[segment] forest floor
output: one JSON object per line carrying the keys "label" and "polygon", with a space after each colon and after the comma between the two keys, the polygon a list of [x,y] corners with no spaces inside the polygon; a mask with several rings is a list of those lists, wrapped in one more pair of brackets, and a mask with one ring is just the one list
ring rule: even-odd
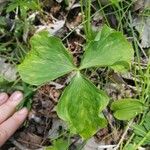
{"label": "forest floor", "polygon": [[[4,150],[22,150],[43,149],[54,144],[54,147],[49,147],[49,150],[65,150],[64,146],[66,141],[69,141],[69,145],[67,149],[72,150],[98,150],[96,149],[102,150],[106,149],[113,150],[113,145],[122,144],[132,136],[132,128],[126,131],[128,122],[119,121],[113,117],[112,113],[109,108],[106,111],[108,123],[108,127],[100,130],[90,139],[87,141],[83,141],[79,135],[69,135],[65,122],[58,118],[55,109],[55,107],[63,90],[68,84],[70,77],[71,76],[67,75],[41,86],[32,86],[23,82],[20,77],[16,69],[16,66],[21,63],[26,55],[30,50],[30,46],[29,39],[36,33],[43,30],[47,30],[51,34],[61,38],[63,43],[73,55],[74,61],[78,66],[83,53],[83,48],[86,41],[85,26],[86,21],[90,19],[91,30],[94,32],[98,32],[106,24],[118,31],[122,32],[130,43],[132,43],[135,52],[131,70],[127,73],[123,74],[119,74],[106,68],[96,68],[86,70],[85,74],[98,88],[102,88],[110,97],[110,101],[123,98],[138,98],[143,97],[143,87],[150,87],[150,77],[146,83],[143,83],[142,76],[145,70],[150,70],[149,60],[150,54],[150,0],[114,0],[110,1],[104,0],[94,0],[90,1],[91,6],[90,11],[90,16],[84,18],[83,12],[86,11],[86,1],[83,1],[82,6],[79,0],[30,0],[34,3],[28,4],[28,0],[0,0],[0,92],[4,91],[10,94],[14,91],[19,90],[23,92],[25,96],[24,101],[21,105],[26,106],[31,110],[26,121],[24,124],[1,149]],[[150,101],[150,88],[144,93],[144,98]],[[150,149],[150,135],[148,143],[139,145],[144,148]],[[138,120],[136,117],[134,123],[138,125]]]}

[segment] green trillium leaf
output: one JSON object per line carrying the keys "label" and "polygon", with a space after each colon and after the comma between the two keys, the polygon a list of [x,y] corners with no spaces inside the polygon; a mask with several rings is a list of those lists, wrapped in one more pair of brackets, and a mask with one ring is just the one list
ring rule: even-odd
{"label": "green trillium leaf", "polygon": [[31,39],[31,50],[28,54],[23,62],[18,66],[18,70],[22,79],[26,82],[33,85],[39,85],[55,79],[68,73],[75,69],[75,67],[73,64],[73,59],[72,57],[63,45],[60,39],[57,38],[52,36],[49,36],[48,32],[41,32],[39,33],[34,35]]}
{"label": "green trillium leaf", "polygon": [[85,139],[89,138],[96,133],[97,130],[106,126],[107,122],[102,113],[102,111],[107,105],[109,100],[106,94],[95,87],[91,82],[78,72],[70,84],[64,91],[57,106],[57,112],[59,117],[68,123],[69,126],[72,133],[77,133],[79,134]]}
{"label": "green trillium leaf", "polygon": [[112,103],[111,108],[111,109],[114,113],[114,115],[117,119],[122,120],[129,120],[133,118],[137,115],[141,113],[142,113],[145,108],[145,105],[141,102],[139,100],[133,99],[121,99],[123,100],[118,100]]}
{"label": "green trillium leaf", "polygon": [[58,139],[53,142],[53,146],[49,146],[44,149],[45,150],[67,150],[69,146],[68,140],[60,139]]}
{"label": "green trillium leaf", "polygon": [[[55,79],[73,71],[76,70],[76,74],[73,78],[71,82],[65,90],[60,98],[59,102],[57,106],[57,113],[60,118],[67,122],[68,125],[71,132],[77,134],[81,135],[82,138],[87,139],[94,135],[99,129],[103,128],[108,124],[102,112],[108,104],[109,100],[107,95],[102,91],[98,89],[85,77],[80,73],[73,63],[73,59],[62,43],[60,39],[49,35],[48,32],[40,32],[32,37],[30,42],[31,44],[31,50],[26,57],[22,63],[18,66],[18,70],[22,80],[30,84],[35,85],[40,85]],[[105,67],[107,66],[112,68],[116,71],[126,71],[130,66],[133,55],[133,51],[131,45],[127,41],[122,34],[106,26],[104,26],[102,30],[97,35],[95,39],[88,44],[85,48],[85,52],[79,70],[87,68],[96,66]],[[112,104],[111,108],[114,112],[115,117],[119,119],[126,120],[132,118],[143,111],[144,106],[141,102],[137,100],[127,99],[128,100],[117,101]]]}
{"label": "green trillium leaf", "polygon": [[110,28],[105,25],[102,29],[97,35],[95,39],[96,40],[91,41],[85,48],[85,52],[82,60],[81,63],[80,69],[99,66],[100,67],[105,67],[109,66],[110,67],[116,71],[123,72],[130,68],[131,60],[132,60],[134,51],[133,50],[131,45],[130,44],[122,34],[122,33],[116,31]]}

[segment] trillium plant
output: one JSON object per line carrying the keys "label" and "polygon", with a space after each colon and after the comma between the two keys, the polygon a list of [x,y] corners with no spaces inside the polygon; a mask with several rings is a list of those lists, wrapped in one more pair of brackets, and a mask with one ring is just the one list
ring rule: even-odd
{"label": "trillium plant", "polygon": [[[56,107],[56,110],[59,117],[66,122],[71,133],[75,134],[79,134],[82,138],[87,139],[94,135],[98,130],[107,126],[107,121],[103,115],[103,111],[109,103],[109,98],[105,92],[97,88],[85,75],[81,73],[81,70],[93,67],[109,67],[116,72],[126,72],[130,68],[131,62],[133,58],[134,53],[131,45],[121,33],[114,30],[110,28],[105,25],[93,40],[86,44],[84,48],[84,54],[82,58],[80,66],[77,68],[73,62],[73,57],[65,47],[59,38],[49,35],[49,33],[45,31],[35,34],[31,39],[31,51],[27,55],[23,62],[18,66],[18,70],[21,77],[23,81],[32,85],[42,85],[52,80],[54,80],[68,73],[75,72],[72,78],[70,83],[64,90]],[[125,99],[123,100],[118,100],[111,104],[111,108],[116,118],[122,120],[128,120],[134,117],[139,113],[141,113],[145,105],[138,100],[134,99]]]}

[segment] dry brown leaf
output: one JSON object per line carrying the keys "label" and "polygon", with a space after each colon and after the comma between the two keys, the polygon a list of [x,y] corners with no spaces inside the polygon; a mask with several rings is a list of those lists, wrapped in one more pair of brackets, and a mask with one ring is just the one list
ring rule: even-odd
{"label": "dry brown leaf", "polygon": [[6,80],[12,82],[10,81],[15,81],[17,77],[17,76],[16,73],[17,75],[17,71],[15,67],[15,66],[9,63],[4,62],[7,61],[3,58],[0,58],[0,77],[4,78]]}

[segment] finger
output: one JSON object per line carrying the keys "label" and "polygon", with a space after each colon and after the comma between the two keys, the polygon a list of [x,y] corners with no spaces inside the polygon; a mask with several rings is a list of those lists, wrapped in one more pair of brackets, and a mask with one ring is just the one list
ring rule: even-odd
{"label": "finger", "polygon": [[20,103],[23,98],[23,94],[21,92],[17,91],[18,92],[14,92],[7,101],[7,102],[0,106],[0,124],[4,121],[14,113],[17,105]]}
{"label": "finger", "polygon": [[24,108],[22,109],[14,114],[14,115],[0,125],[0,148],[10,137],[10,136],[14,134],[15,132],[24,121],[27,116],[28,112],[27,108]]}
{"label": "finger", "polygon": [[5,93],[0,93],[0,105],[4,104],[8,99],[8,95]]}

